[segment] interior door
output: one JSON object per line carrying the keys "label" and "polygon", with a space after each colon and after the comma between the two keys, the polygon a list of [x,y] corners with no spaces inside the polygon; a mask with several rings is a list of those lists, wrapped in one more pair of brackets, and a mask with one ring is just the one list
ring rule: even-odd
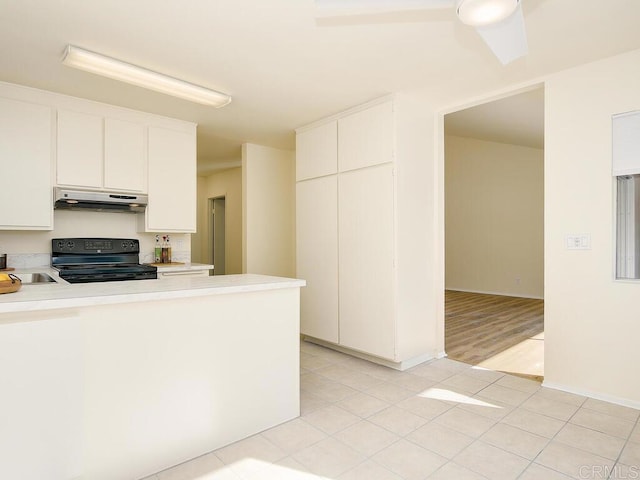
{"label": "interior door", "polygon": [[225,253],[226,249],[225,244],[226,227],[225,210],[225,197],[211,199],[212,215],[211,221],[212,229],[212,256],[214,268],[214,275],[224,275],[226,271],[225,260]]}

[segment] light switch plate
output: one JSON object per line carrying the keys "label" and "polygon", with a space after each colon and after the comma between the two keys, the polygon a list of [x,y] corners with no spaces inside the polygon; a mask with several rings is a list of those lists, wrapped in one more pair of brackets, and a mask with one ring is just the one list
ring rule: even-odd
{"label": "light switch plate", "polygon": [[570,250],[591,250],[591,238],[590,234],[570,234],[566,236],[566,248]]}

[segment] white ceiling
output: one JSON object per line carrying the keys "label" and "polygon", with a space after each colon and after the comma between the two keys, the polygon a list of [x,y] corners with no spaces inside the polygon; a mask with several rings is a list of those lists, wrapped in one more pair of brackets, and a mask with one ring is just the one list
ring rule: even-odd
{"label": "white ceiling", "polygon": [[[485,86],[515,84],[565,68],[640,47],[640,0],[522,0],[527,30],[530,55],[505,67],[498,62],[474,30],[457,22],[453,9],[367,18],[375,23],[315,21],[313,0],[0,0],[0,80],[11,82],[197,122],[199,126],[198,153],[200,166],[215,163],[227,164],[239,158],[241,142],[251,142],[279,148],[294,148],[294,128],[391,92],[417,88],[451,92],[472,82]],[[234,102],[220,110],[205,107],[62,66],[59,59],[68,43],[231,94]]]}
{"label": "white ceiling", "polygon": [[544,145],[544,88],[538,88],[531,91],[511,96],[452,113],[445,116],[445,134],[525,146],[542,149]]}

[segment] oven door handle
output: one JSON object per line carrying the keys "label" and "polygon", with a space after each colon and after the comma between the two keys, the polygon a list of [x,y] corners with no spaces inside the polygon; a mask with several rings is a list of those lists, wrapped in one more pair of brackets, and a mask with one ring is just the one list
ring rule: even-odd
{"label": "oven door handle", "polygon": [[197,271],[191,270],[187,270],[183,271],[165,272],[158,272],[163,276],[174,276],[189,275],[193,275],[197,273]]}

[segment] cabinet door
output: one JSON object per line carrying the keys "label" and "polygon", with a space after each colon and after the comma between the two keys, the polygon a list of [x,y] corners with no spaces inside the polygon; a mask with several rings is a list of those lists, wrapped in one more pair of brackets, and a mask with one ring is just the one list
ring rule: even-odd
{"label": "cabinet door", "polygon": [[64,185],[95,188],[102,188],[103,180],[103,117],[77,112],[58,110],[57,159],[57,185]]}
{"label": "cabinet door", "polygon": [[0,102],[0,154],[2,185],[0,189],[0,229],[52,229],[53,216],[52,193],[52,113],[49,107],[2,98]]}
{"label": "cabinet door", "polygon": [[44,312],[28,312],[3,315],[0,338],[0,383],[2,390],[0,405],[2,412],[0,479],[71,479],[83,478],[83,455],[85,448],[83,429],[86,425],[86,420],[83,416],[83,398],[87,394],[83,386],[84,366],[82,333],[85,323],[69,309]]}
{"label": "cabinet door", "polygon": [[146,213],[146,231],[157,232],[179,232],[192,233],[196,231],[196,184],[197,180],[196,163],[196,142],[195,131],[191,133],[158,127],[149,127],[148,134],[148,194],[149,198]]}
{"label": "cabinet door", "polygon": [[337,173],[337,122],[333,121],[328,123],[300,133],[296,135],[296,181],[323,176]]}
{"label": "cabinet door", "polygon": [[296,185],[296,213],[297,277],[307,281],[306,287],[301,289],[301,333],[307,335],[338,344],[338,262],[337,177],[335,175],[301,182]]}
{"label": "cabinet door", "polygon": [[393,103],[389,101],[360,112],[355,113],[338,120],[338,163],[339,171],[342,172],[393,161],[394,138]]}
{"label": "cabinet door", "polygon": [[146,192],[146,164],[145,125],[111,118],[105,118],[104,131],[105,146],[104,151],[104,187],[108,189],[141,192]]}
{"label": "cabinet door", "polygon": [[382,165],[339,175],[339,258],[340,344],[358,350],[389,359],[395,358],[394,278],[394,194],[392,165]]}

